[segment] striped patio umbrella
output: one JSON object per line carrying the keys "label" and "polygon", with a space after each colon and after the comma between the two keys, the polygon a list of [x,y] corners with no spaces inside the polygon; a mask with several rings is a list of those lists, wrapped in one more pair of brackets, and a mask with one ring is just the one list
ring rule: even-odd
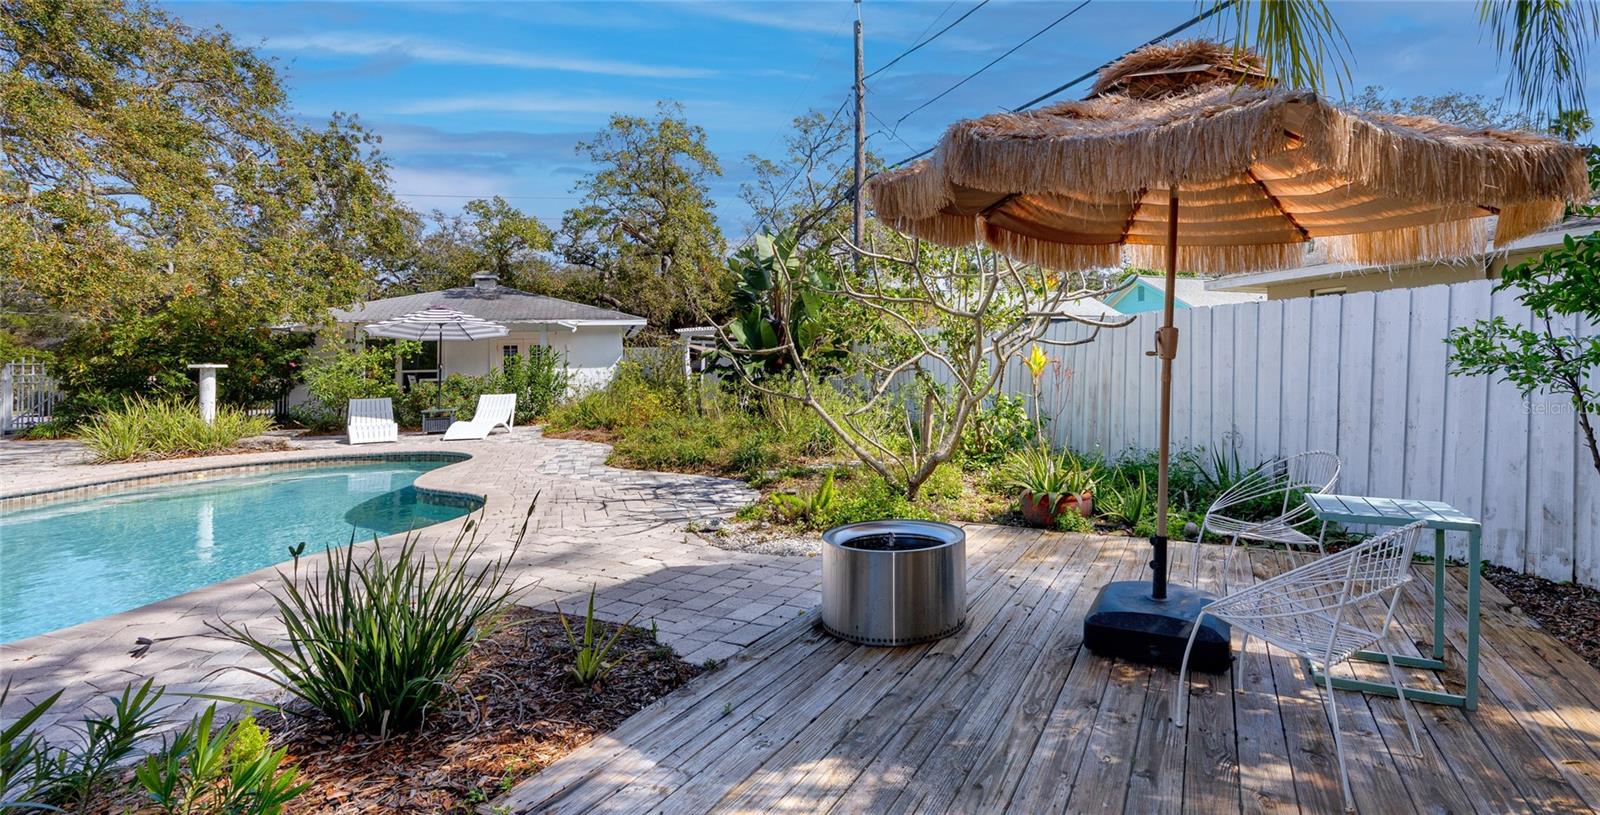
{"label": "striped patio umbrella", "polygon": [[[368,336],[395,339],[442,342],[459,341],[475,341],[505,336],[510,331],[507,326],[440,305],[433,305],[421,310],[365,326],[363,330]],[[439,377],[443,378],[443,352],[439,356]]]}

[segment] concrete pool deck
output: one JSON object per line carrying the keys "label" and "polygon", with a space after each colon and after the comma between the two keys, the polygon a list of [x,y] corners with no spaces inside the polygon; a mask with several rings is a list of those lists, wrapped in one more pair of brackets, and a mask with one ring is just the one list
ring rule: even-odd
{"label": "concrete pool deck", "polygon": [[[689,521],[727,517],[757,496],[741,482],[713,477],[623,470],[606,466],[607,445],[545,438],[532,428],[477,441],[442,443],[438,437],[403,436],[399,443],[349,446],[339,437],[295,440],[298,449],[152,462],[93,465],[77,443],[0,441],[0,501],[41,489],[60,490],[112,480],[175,476],[196,471],[321,459],[447,452],[468,453],[472,458],[424,473],[417,487],[483,496],[482,537],[488,555],[507,552],[534,496],[540,496],[526,539],[514,556],[512,573],[527,589],[518,602],[526,606],[580,608],[594,585],[599,615],[615,621],[655,622],[661,639],[691,662],[726,658],[817,604],[818,559],[751,554],[714,548],[685,531]],[[272,591],[278,584],[277,567],[271,567],[136,609],[0,646],[0,672],[12,686],[0,719],[13,720],[26,706],[60,690],[63,696],[41,724],[53,738],[85,713],[85,705],[148,677],[167,687],[174,717],[186,716],[206,703],[175,694],[202,693],[241,698],[276,698],[270,683],[237,668],[266,668],[264,663],[242,647],[210,635],[207,623],[223,619],[264,632],[275,629]],[[425,542],[449,544],[461,527],[457,520],[420,531]],[[159,641],[145,657],[129,655],[141,636]],[[11,542],[0,541],[0,562],[13,555]],[[403,536],[389,536],[381,545],[395,545]]]}

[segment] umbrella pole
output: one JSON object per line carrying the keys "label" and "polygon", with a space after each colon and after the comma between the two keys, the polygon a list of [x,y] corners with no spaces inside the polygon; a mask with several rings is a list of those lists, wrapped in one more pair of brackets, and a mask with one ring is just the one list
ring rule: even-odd
{"label": "umbrella pole", "polygon": [[1176,182],[1169,191],[1163,324],[1156,330],[1156,351],[1160,367],[1157,531],[1150,539],[1153,549],[1151,582],[1140,580],[1116,581],[1103,586],[1084,621],[1084,643],[1094,654],[1179,667],[1187,651],[1190,671],[1226,672],[1231,664],[1229,626],[1213,617],[1201,618],[1201,609],[1214,598],[1190,586],[1168,584],[1168,492],[1169,482],[1172,360],[1176,357],[1178,333],[1174,323],[1179,201]]}
{"label": "umbrella pole", "polygon": [[1158,470],[1156,530],[1151,540],[1154,550],[1152,584],[1152,597],[1160,601],[1167,596],[1168,560],[1168,502],[1170,455],[1171,393],[1172,364],[1177,348],[1178,333],[1174,325],[1179,203],[1178,186],[1175,182],[1169,190],[1163,323],[1156,333],[1156,351],[1160,361],[1160,389],[1158,439]]}

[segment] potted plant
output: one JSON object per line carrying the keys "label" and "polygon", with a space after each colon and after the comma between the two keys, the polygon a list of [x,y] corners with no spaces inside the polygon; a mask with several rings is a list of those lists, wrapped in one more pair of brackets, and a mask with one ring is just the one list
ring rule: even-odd
{"label": "potted plant", "polygon": [[1005,487],[1018,490],[1021,513],[1029,526],[1052,527],[1057,516],[1069,510],[1088,517],[1092,511],[1092,493],[1094,485],[1091,471],[1080,466],[1071,456],[1057,454],[1044,445],[1038,445],[1017,452],[1009,458],[1002,472]]}

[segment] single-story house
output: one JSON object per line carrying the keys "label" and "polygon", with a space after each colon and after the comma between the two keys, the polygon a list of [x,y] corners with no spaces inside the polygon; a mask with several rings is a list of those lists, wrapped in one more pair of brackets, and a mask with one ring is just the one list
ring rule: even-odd
{"label": "single-story house", "polygon": [[[1177,309],[1204,307],[1259,301],[1267,298],[1260,294],[1219,290],[1209,285],[1218,281],[1189,276],[1182,276],[1175,279],[1174,304]],[[1155,275],[1140,275],[1132,285],[1108,297],[1105,302],[1118,313],[1130,315],[1162,309],[1164,299],[1165,277]]]}
{"label": "single-story house", "polygon": [[423,342],[424,352],[395,373],[401,384],[456,374],[479,377],[500,366],[500,360],[513,356],[526,357],[532,347],[549,347],[564,355],[573,389],[588,389],[608,384],[623,356],[624,339],[645,327],[646,319],[622,312],[531,293],[499,285],[496,275],[485,273],[474,274],[470,286],[371,300],[349,309],[334,309],[333,316],[341,325],[349,328],[352,340],[360,340],[362,326],[440,305],[509,327],[507,336],[478,341]]}
{"label": "single-story house", "polygon": [[1476,257],[1452,261],[1429,262],[1387,267],[1373,267],[1350,263],[1311,263],[1294,269],[1235,275],[1208,281],[1205,286],[1215,294],[1258,293],[1271,300],[1448,284],[1484,279],[1498,279],[1503,269],[1516,265],[1542,252],[1560,245],[1568,234],[1576,239],[1600,230],[1600,218],[1574,218],[1545,231],[1524,237],[1502,246],[1495,245],[1491,238],[1489,251]]}

